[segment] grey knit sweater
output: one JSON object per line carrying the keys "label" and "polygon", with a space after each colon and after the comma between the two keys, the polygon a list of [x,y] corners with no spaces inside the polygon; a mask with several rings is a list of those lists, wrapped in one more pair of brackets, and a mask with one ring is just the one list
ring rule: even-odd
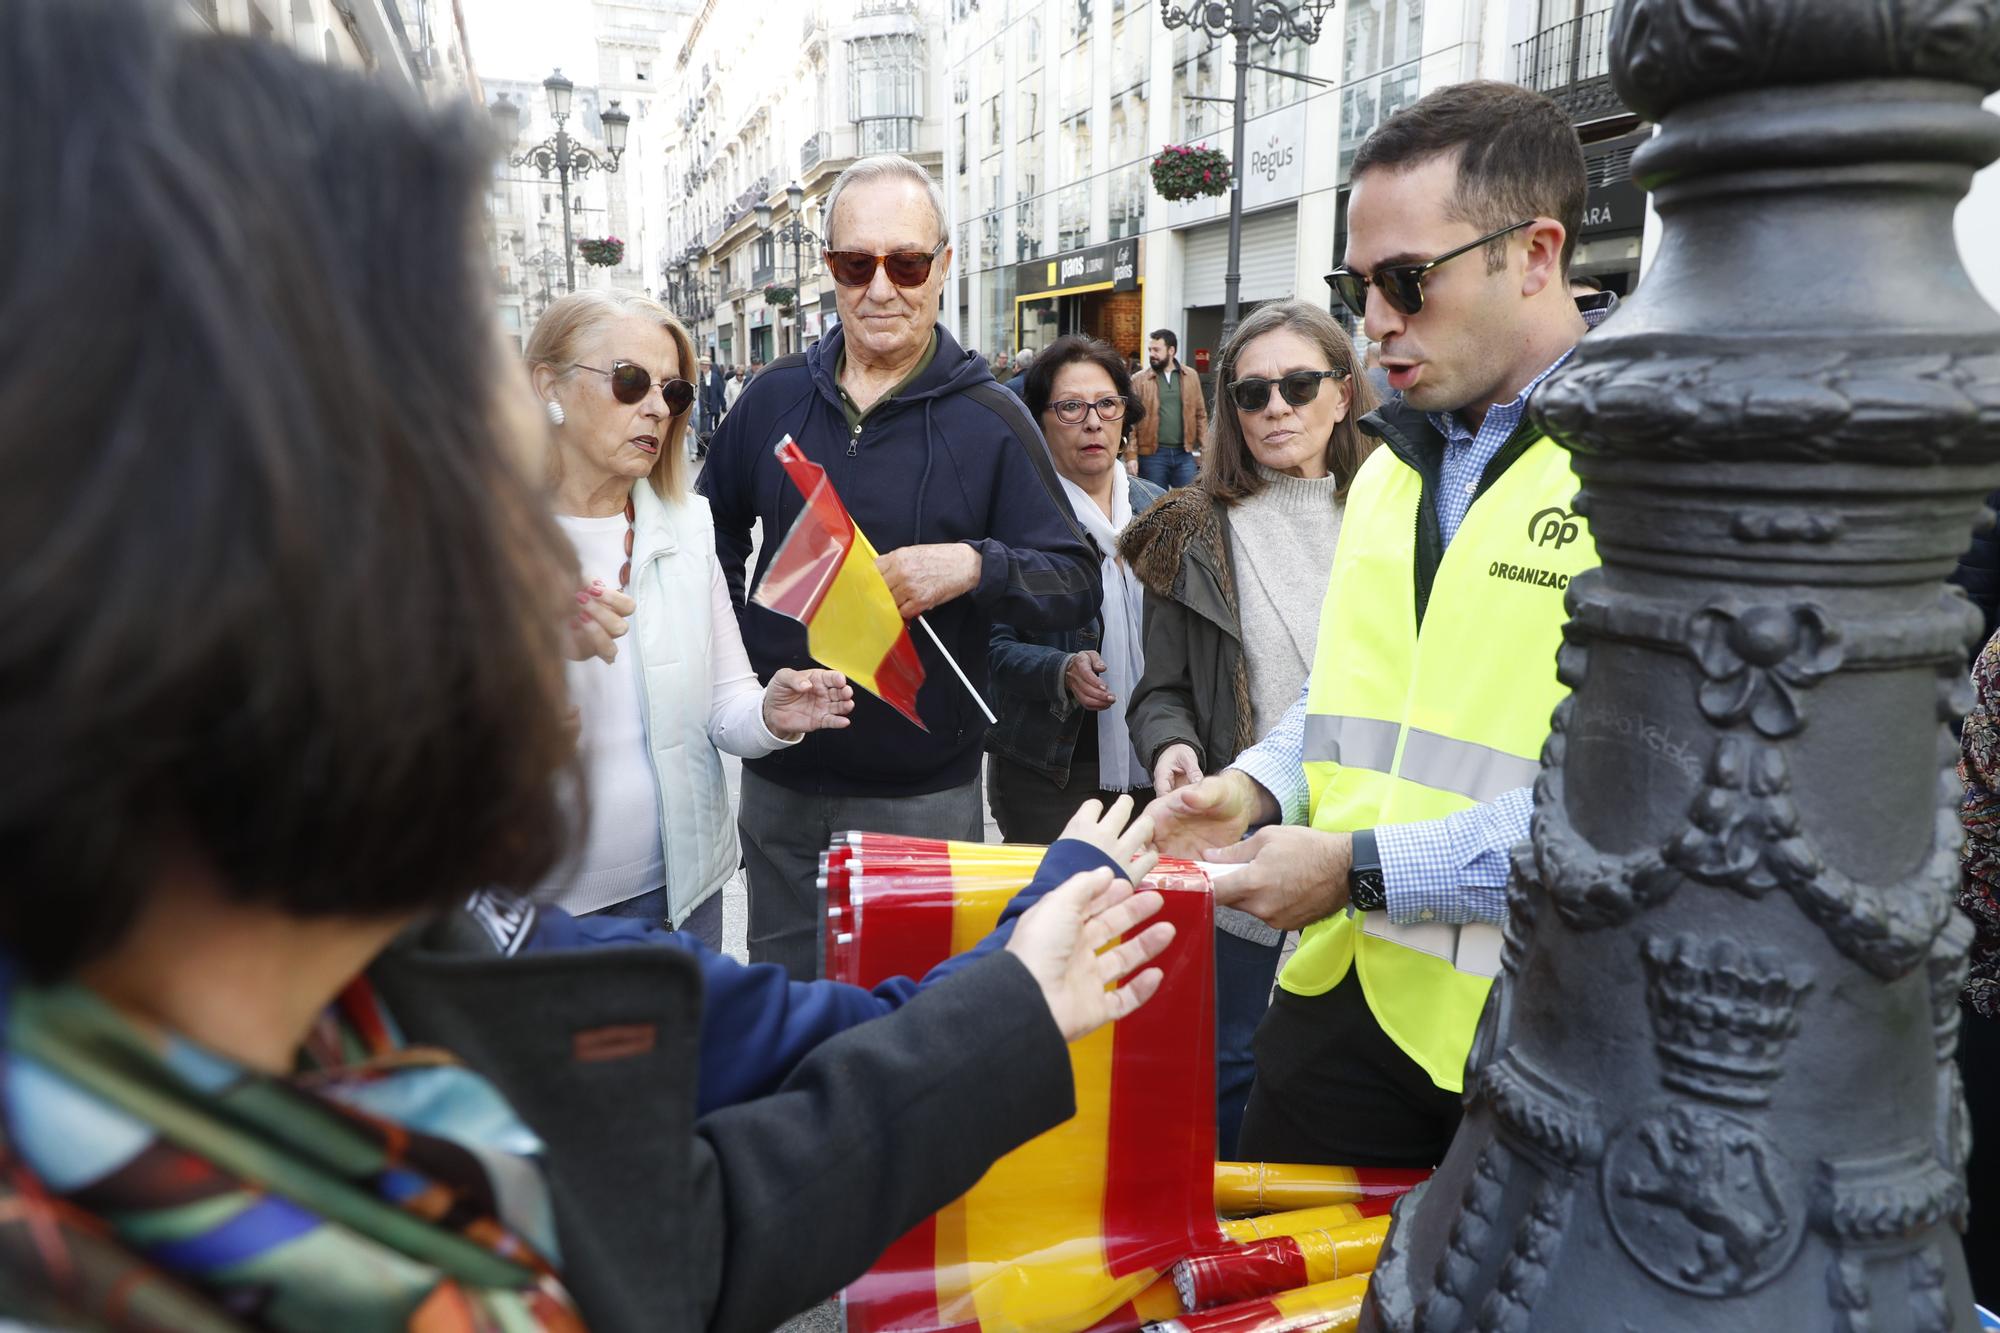
{"label": "grey knit sweater", "polygon": [[1300,479],[1257,465],[1265,489],[1229,509],[1233,573],[1246,652],[1255,735],[1265,737],[1294,702],[1307,677],[1315,649],[1318,618],[1324,599],[1343,513],[1336,478]]}

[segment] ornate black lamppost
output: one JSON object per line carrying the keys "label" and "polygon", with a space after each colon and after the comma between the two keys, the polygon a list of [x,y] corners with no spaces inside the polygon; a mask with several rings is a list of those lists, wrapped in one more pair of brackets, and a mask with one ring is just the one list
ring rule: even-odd
{"label": "ornate black lamppost", "polygon": [[[559,179],[563,215],[565,263],[569,289],[575,289],[570,193],[571,175],[581,178],[594,168],[615,174],[625,147],[630,118],[615,98],[599,116],[605,131],[606,151],[601,154],[571,138],[566,131],[574,85],[557,70],[544,82],[550,113],[557,127],[553,136],[508,159],[513,166],[535,165],[544,180],[554,171]],[[518,137],[520,109],[502,97],[491,109],[509,145]]]}
{"label": "ornate black lamppost", "polygon": [[793,322],[794,334],[792,352],[802,350],[804,345],[802,292],[803,284],[802,249],[806,242],[818,243],[818,239],[804,224],[802,215],[804,192],[802,185],[796,179],[787,186],[788,220],[774,229],[772,218],[773,210],[768,202],[759,201],[753,209],[759,230],[779,245],[790,244],[794,257]]}
{"label": "ornate black lamppost", "polygon": [[1622,102],[1661,129],[1632,159],[1634,181],[1652,191],[1665,234],[1646,280],[1534,400],[1540,423],[1571,451],[1602,568],[1571,582],[1559,676],[1574,692],[1556,711],[1537,789],[1532,841],[1516,850],[1502,964],[1467,1065],[1465,1122],[1437,1176],[1400,1208],[1372,1283],[1365,1330],[1683,1329],[1966,1330],[1975,1324],[1962,1250],[1969,1129],[1954,1060],[1970,926],[1954,907],[1959,836],[1949,722],[1968,707],[1965,652],[1981,618],[1943,584],[2000,469],[2000,317],[1977,295],[1958,258],[1952,215],[1974,172],[2000,154],[2000,122],[1979,104],[2000,82],[2000,37],[1990,13],[1913,0],[1622,0],[1611,26],[1611,68]]}
{"label": "ornate black lamppost", "polygon": [[[1247,75],[1251,69],[1315,84],[1325,82],[1285,70],[1249,64],[1249,44],[1252,36],[1268,42],[1287,36],[1309,45],[1317,44],[1325,13],[1333,7],[1334,0],[1303,0],[1293,5],[1280,0],[1201,0],[1177,6],[1173,0],[1161,0],[1161,17],[1165,28],[1192,27],[1218,41],[1226,36],[1234,39],[1233,139],[1224,317],[1219,341],[1226,346],[1238,322]],[[1223,101],[1191,94],[1193,100]]]}

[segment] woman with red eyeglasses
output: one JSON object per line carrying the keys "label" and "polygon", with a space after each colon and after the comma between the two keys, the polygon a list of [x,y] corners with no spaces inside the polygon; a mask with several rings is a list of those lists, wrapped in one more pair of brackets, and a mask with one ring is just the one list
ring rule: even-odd
{"label": "woman with red eyeglasses", "polygon": [[555,519],[576,548],[585,585],[577,591],[568,682],[590,805],[587,836],[578,858],[560,868],[539,896],[576,914],[601,913],[662,921],[719,950],[722,930],[721,889],[739,863],[735,824],[718,751],[749,757],[767,754],[821,728],[847,726],[854,699],[844,676],[828,670],[781,670],[762,688],[750,666],[718,562],[707,501],[690,492],[684,440],[695,389],[683,374],[696,364],[692,339],[670,312],[650,299],[585,290],[556,300],[535,327],[526,354],[534,388],[552,424]]}

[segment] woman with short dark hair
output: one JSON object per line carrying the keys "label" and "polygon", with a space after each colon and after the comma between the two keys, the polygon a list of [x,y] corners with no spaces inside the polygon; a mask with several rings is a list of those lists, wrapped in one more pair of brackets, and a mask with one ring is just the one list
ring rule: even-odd
{"label": "woman with short dark hair", "polygon": [[[1357,374],[1352,341],[1327,312],[1302,301],[1265,304],[1246,317],[1223,351],[1199,484],[1173,492],[1128,530],[1121,549],[1146,587],[1146,669],[1129,705],[1132,731],[1160,795],[1219,771],[1278,722],[1303,687],[1315,650],[1318,616],[1336,547],[1347,488],[1373,443],[1355,424],[1375,404],[1371,386]],[[1218,911],[1218,1078],[1220,1151],[1231,1154],[1254,1069],[1248,1042],[1268,1002],[1283,937],[1244,912]]]}
{"label": "woman with short dark hair", "polygon": [[897,1234],[970,1186],[994,1158],[1071,1114],[1070,1039],[1143,1003],[1158,973],[1105,987],[1165,945],[1161,926],[1129,934],[1159,898],[1118,888],[1108,865],[1056,887],[1019,918],[1008,944],[800,1059],[779,1091],[694,1119],[699,970],[686,950],[637,947],[476,959],[424,948],[417,929],[482,885],[524,889],[554,867],[575,835],[553,780],[571,762],[561,665],[577,569],[541,493],[547,426],[503,348],[479,254],[477,202],[490,179],[487,132],[470,109],[428,110],[379,83],[301,61],[276,43],[189,31],[163,2],[8,0],[0,6],[0,120],[36,130],[0,140],[0,616],[0,1316],[38,1326],[120,1330],[767,1329],[856,1276]]}
{"label": "woman with short dark hair", "polygon": [[1143,414],[1123,358],[1109,345],[1083,335],[1066,335],[1042,350],[1025,373],[1023,399],[1040,426],[1074,518],[1102,555],[1103,604],[1094,622],[1078,630],[1023,632],[1001,622],[993,626],[988,666],[997,694],[998,724],[987,733],[989,803],[1005,840],[1026,843],[1050,843],[1082,801],[1095,798],[1108,803],[1129,792],[1144,805],[1151,779],[1133,744],[1123,709],[1143,667],[1143,593],[1117,548],[1119,533],[1163,493],[1157,485],[1126,474],[1119,462],[1123,440]]}

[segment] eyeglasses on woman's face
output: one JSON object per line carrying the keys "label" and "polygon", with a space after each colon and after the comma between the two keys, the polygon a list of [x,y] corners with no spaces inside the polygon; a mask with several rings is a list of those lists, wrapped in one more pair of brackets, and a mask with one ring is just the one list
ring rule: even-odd
{"label": "eyeglasses on woman's face", "polygon": [[1124,397],[1116,395],[1108,395],[1094,400],[1077,399],[1073,398],[1051,402],[1048,408],[1062,424],[1076,425],[1083,422],[1087,414],[1094,412],[1101,422],[1115,422],[1124,416],[1127,405]]}
{"label": "eyeglasses on woman's face", "polygon": [[1275,385],[1284,401],[1295,407],[1304,407],[1318,396],[1322,381],[1347,379],[1348,371],[1336,369],[1323,371],[1307,370],[1294,371],[1277,378],[1251,377],[1235,380],[1229,386],[1230,396],[1240,411],[1255,412],[1263,410],[1269,402],[1272,390]]}
{"label": "eyeglasses on woman's face", "polygon": [[636,405],[645,399],[656,382],[671,416],[679,416],[691,406],[695,393],[694,385],[681,378],[664,378],[656,381],[644,367],[625,360],[616,360],[608,370],[577,363],[575,368],[607,376],[614,396],[621,404]]}
{"label": "eyeglasses on woman's face", "polygon": [[1532,223],[1537,219],[1529,218],[1496,230],[1425,262],[1387,265],[1378,268],[1372,276],[1343,265],[1327,275],[1326,280],[1346,308],[1365,320],[1368,288],[1374,285],[1392,308],[1407,316],[1415,316],[1423,307],[1423,279],[1434,269],[1450,260]]}

